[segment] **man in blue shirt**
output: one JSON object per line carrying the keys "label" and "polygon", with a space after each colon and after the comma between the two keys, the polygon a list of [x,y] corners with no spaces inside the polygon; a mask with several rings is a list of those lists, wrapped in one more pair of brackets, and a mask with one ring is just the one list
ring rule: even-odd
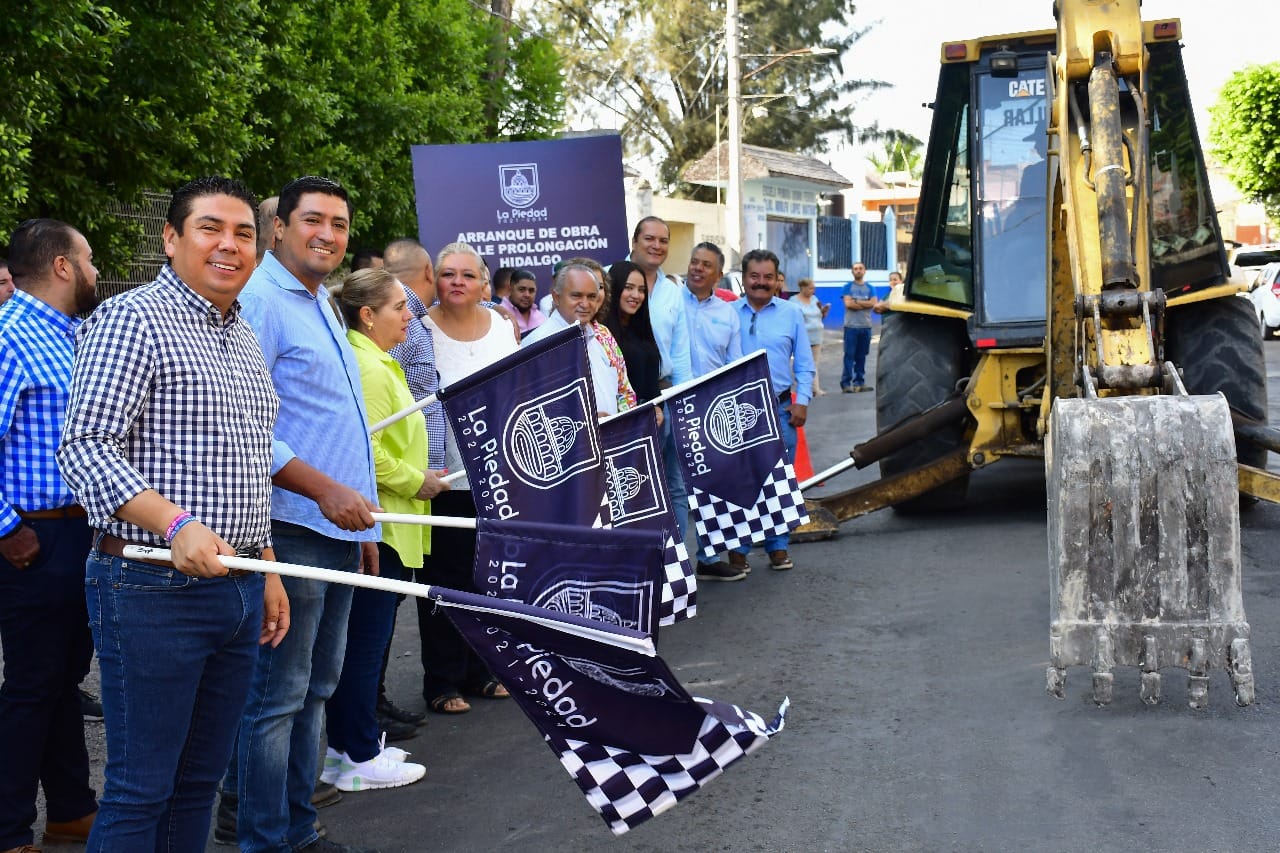
{"label": "man in blue shirt", "polygon": [[[803,316],[798,307],[775,296],[779,261],[775,254],[766,250],[753,250],[743,255],[743,279],[745,298],[734,303],[739,312],[741,348],[745,354],[763,348],[766,352],[773,389],[778,395],[778,414],[784,441],[787,462],[794,463],[799,428],[805,424],[815,369]],[[764,548],[769,556],[772,570],[786,570],[794,567],[788,553],[789,535],[765,539]],[[740,549],[739,553],[730,555],[731,566],[749,571],[746,556],[749,549]]]}
{"label": "man in blue shirt", "polygon": [[[627,259],[640,268],[646,278],[651,323],[660,354],[659,383],[663,389],[690,381],[694,376],[691,364],[689,333],[685,310],[684,295],[679,287],[665,275],[661,267],[669,255],[670,228],[660,217],[650,216],[640,220],[634,229],[631,251]],[[688,515],[687,492],[680,469],[671,423],[667,419],[661,427],[661,438],[669,496],[673,507],[681,539],[686,536]]]}
{"label": "man in blue shirt", "polygon": [[[267,253],[240,296],[244,315],[257,337],[280,402],[272,450],[271,529],[277,560],[376,575],[378,530],[369,512],[376,510],[377,491],[359,372],[352,350],[322,284],[342,262],[348,243],[352,215],[347,193],[338,183],[324,178],[304,176],[283,187],[275,221],[276,247]],[[224,786],[223,810],[233,787],[238,797],[238,834],[241,850],[280,853],[306,849],[319,842],[311,799],[317,772],[323,706],[336,687],[342,665],[353,587],[285,578],[292,609],[292,628],[279,647],[261,650],[241,725],[236,757]]]}
{"label": "man in blue shirt", "polygon": [[11,239],[11,264],[18,288],[0,310],[0,639],[4,652],[4,680],[0,688],[0,755],[4,756],[4,772],[0,774],[0,850],[32,845],[38,786],[43,784],[48,814],[46,841],[85,840],[98,808],[91,786],[78,687],[88,670],[93,651],[85,598],[85,562],[91,547],[86,514],[61,476],[55,456],[63,426],[73,364],[73,339],[80,322],[75,315],[95,307],[97,274],[86,238],[70,226],[48,218],[24,221]]}
{"label": "man in blue shirt", "polygon": [[[691,358],[694,374],[700,377],[742,356],[738,313],[734,306],[715,295],[715,288],[723,275],[724,255],[714,243],[704,242],[695,246],[690,259],[684,292],[686,313],[689,322]],[[721,562],[709,563],[699,560],[696,571],[698,580],[731,582],[744,579],[747,573],[740,567]]]}
{"label": "man in blue shirt", "polygon": [[865,362],[869,352],[872,328],[871,314],[879,303],[869,285],[864,281],[866,267],[861,261],[852,266],[853,281],[845,287],[842,300],[845,310],[843,325],[844,329],[844,354],[842,374],[840,384],[843,393],[860,392],[874,390],[865,381]]}

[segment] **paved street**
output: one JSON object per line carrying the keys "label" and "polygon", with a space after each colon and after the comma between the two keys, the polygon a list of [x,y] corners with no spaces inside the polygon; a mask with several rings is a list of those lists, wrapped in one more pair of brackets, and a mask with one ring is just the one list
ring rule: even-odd
{"label": "paved street", "polygon": [[[885,512],[846,524],[834,540],[794,547],[795,571],[772,573],[757,554],[756,569],[743,583],[701,585],[698,618],[663,632],[659,649],[689,690],[771,715],[784,695],[793,701],[786,732],[676,808],[616,841],[513,703],[478,700],[472,713],[457,717],[433,716],[417,738],[401,744],[429,767],[423,783],[390,791],[350,794],[320,815],[335,840],[395,851],[527,850],[728,851],[1123,850],[1205,851],[1274,848],[1280,821],[1274,774],[1280,718],[1280,579],[1271,553],[1280,527],[1280,506],[1260,505],[1243,513],[1245,605],[1252,626],[1257,704],[1236,709],[1226,676],[1215,672],[1207,711],[1188,710],[1182,671],[1165,670],[1164,703],[1151,709],[1139,703],[1137,671],[1117,669],[1114,705],[1100,709],[1090,703],[1088,670],[1071,670],[1066,702],[1044,694],[1049,600],[1042,473],[1038,464],[1006,462],[973,477],[969,510],[924,521]],[[874,431],[874,394],[836,395],[816,400],[807,434],[816,470],[843,459],[852,443]],[[409,608],[402,608],[391,673],[392,695],[403,705],[420,707],[416,629]],[[1273,421],[1280,422],[1280,342],[1267,343]],[[821,364],[824,386],[838,389],[839,343],[832,335]],[[89,724],[100,770],[102,724]],[[874,473],[856,471],[831,482],[836,489]]]}

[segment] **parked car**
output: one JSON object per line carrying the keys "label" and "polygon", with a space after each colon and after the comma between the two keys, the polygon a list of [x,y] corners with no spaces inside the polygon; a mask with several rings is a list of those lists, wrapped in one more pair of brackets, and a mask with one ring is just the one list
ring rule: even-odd
{"label": "parked car", "polygon": [[1280,331],[1280,262],[1269,264],[1263,267],[1248,295],[1256,310],[1262,335],[1264,339],[1276,336]]}

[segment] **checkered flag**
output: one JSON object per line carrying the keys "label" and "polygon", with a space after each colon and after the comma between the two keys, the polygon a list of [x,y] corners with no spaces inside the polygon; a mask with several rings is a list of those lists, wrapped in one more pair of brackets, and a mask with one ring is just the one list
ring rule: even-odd
{"label": "checkered flag", "polygon": [[616,835],[675,805],[784,728],[786,700],[771,723],[736,706],[691,696],[654,649],[650,636],[626,628],[517,602],[433,587],[429,592],[475,652],[506,688]]}
{"label": "checkered flag", "polygon": [[783,535],[810,520],[791,464],[779,460],[765,481],[754,503],[744,507],[694,486],[689,497],[700,539],[705,545],[701,553],[709,560],[726,551],[760,542],[767,538]]}
{"label": "checkered flag", "polygon": [[696,575],[684,543],[676,541],[678,529],[667,490],[665,471],[658,441],[654,404],[647,403],[600,422],[599,427],[609,487],[609,514],[612,526],[619,529],[645,528],[662,531],[665,542],[663,558],[664,572],[658,609],[659,626],[668,626],[696,615]]}
{"label": "checkered flag", "polygon": [[708,711],[690,752],[673,755],[644,755],[603,745],[568,739],[557,747],[549,736],[552,748],[560,753],[561,762],[583,791],[590,805],[599,812],[615,835],[620,835],[672,807],[719,775],[731,764],[755,750],[784,728],[788,701],[784,700],[775,719],[768,724],[758,715],[735,706],[699,697],[691,697]]}
{"label": "checkered flag", "polygon": [[696,616],[696,579],[686,547],[683,542],[676,542],[668,531],[663,557],[664,563],[664,576],[658,610],[660,626],[668,626]]}

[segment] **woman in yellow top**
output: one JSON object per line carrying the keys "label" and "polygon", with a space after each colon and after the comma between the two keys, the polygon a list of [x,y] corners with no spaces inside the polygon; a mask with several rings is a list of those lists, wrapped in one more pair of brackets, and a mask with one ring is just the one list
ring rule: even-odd
{"label": "woman in yellow top", "polygon": [[[334,693],[326,705],[328,744],[323,778],[345,791],[395,787],[418,781],[425,773],[425,766],[405,761],[407,753],[395,747],[386,748],[376,718],[377,689],[383,659],[393,631],[397,597],[393,593],[357,588],[353,595],[342,675]],[[372,424],[414,403],[401,368],[387,352],[404,339],[413,316],[407,307],[404,289],[393,276],[381,269],[364,269],[347,276],[338,300],[360,371],[366,414]],[[449,487],[427,468],[427,437],[421,411],[371,435],[380,507],[391,513],[427,514],[430,498]],[[430,544],[430,529],[421,525],[383,524],[379,552],[381,576],[400,579],[406,576],[406,569],[421,568]]]}

